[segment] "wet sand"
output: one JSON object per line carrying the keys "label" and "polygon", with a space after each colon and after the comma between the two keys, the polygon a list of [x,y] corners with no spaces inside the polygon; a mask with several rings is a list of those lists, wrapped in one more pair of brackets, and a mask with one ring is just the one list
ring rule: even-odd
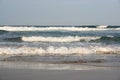
{"label": "wet sand", "polygon": [[79,64],[46,64],[31,62],[19,62],[0,61],[0,80],[120,80],[120,67],[118,66],[119,67],[115,66],[117,67],[111,66],[112,67],[108,66],[104,67],[102,66],[90,66]]}
{"label": "wet sand", "polygon": [[0,80],[120,80],[120,69],[118,68],[119,69],[114,68],[108,69],[90,70],[46,70],[42,69],[44,70],[40,69],[16,69],[0,68]]}

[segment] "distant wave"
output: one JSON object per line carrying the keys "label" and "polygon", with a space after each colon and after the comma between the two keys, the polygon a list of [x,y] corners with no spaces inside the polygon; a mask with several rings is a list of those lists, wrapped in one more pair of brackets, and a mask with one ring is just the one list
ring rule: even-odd
{"label": "distant wave", "polygon": [[17,27],[7,26],[3,26],[5,27],[0,27],[0,30],[13,31],[46,31],[57,30],[61,30],[74,31],[90,31],[103,30],[120,30],[120,28],[106,28],[106,26],[100,26],[96,28],[92,28],[86,27],[85,28],[81,27]]}

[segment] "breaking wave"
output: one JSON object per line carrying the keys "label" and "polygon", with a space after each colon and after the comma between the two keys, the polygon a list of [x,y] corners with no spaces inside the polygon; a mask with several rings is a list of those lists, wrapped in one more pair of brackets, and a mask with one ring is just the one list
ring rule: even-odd
{"label": "breaking wave", "polygon": [[103,30],[120,30],[120,28],[105,28],[108,26],[99,26],[96,28],[92,28],[86,27],[82,28],[84,27],[17,27],[7,26],[3,26],[5,27],[0,27],[0,30],[13,31],[47,31],[60,30],[74,31],[90,31]]}
{"label": "breaking wave", "polygon": [[120,37],[118,36],[101,36],[103,37],[99,36],[94,37],[96,36],[92,37],[93,36],[80,36],[82,37],[78,36],[73,36],[59,37],[52,37],[38,36],[34,36],[28,37],[25,36],[21,37],[14,37],[2,39],[5,41],[10,42],[62,42],[60,43],[65,42],[96,42],[109,43],[113,42],[112,43],[114,42],[119,43],[120,41]]}
{"label": "breaking wave", "polygon": [[22,37],[23,42],[24,41],[33,42],[39,41],[44,42],[71,42],[84,41],[89,41],[98,39],[101,37],[79,37],[77,36],[73,37],[75,36],[62,37],[44,37],[40,36],[42,37],[38,36],[36,37],[34,36],[32,37]]}
{"label": "breaking wave", "polygon": [[20,47],[0,47],[0,54],[5,55],[79,55],[94,54],[120,54],[120,47],[116,46],[98,46],[84,47],[64,47],[66,46],[60,47],[50,46],[45,48],[45,49],[41,47],[37,48],[38,47],[30,47],[22,46]]}
{"label": "breaking wave", "polygon": [[51,64],[51,62],[55,63],[53,62],[62,63],[100,63],[108,61],[111,62],[119,62],[120,60],[119,61],[120,55],[119,56],[120,52],[120,47],[116,46],[100,46],[84,47],[60,47],[50,46],[45,49],[41,47],[38,48],[34,47],[30,47],[23,46],[19,47],[0,47],[0,55],[3,57],[0,57],[0,61],[27,61],[32,62],[30,61],[35,62],[50,62]]}

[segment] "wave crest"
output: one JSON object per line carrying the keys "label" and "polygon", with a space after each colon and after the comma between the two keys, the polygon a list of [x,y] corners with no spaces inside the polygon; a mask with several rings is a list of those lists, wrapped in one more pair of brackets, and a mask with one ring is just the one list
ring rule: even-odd
{"label": "wave crest", "polygon": [[83,41],[89,41],[98,39],[101,37],[82,37],[74,36],[76,37],[71,36],[65,37],[46,37],[38,36],[40,37],[36,36],[31,36],[33,37],[22,37],[23,42],[24,41],[33,42],[41,41],[42,42],[70,42]]}

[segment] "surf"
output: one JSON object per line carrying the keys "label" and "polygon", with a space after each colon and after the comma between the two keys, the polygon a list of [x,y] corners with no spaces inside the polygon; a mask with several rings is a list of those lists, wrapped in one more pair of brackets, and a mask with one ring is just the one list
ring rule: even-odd
{"label": "surf", "polygon": [[7,26],[3,26],[5,27],[0,27],[0,30],[13,31],[51,31],[60,30],[73,31],[94,31],[107,30],[120,30],[118,27],[118,29],[114,28],[102,28],[104,27],[100,28],[95,28],[83,27],[85,28],[81,27],[74,27],[76,26],[70,27],[17,27]]}
{"label": "surf", "polygon": [[0,47],[0,55],[80,55],[95,54],[120,54],[120,46],[96,46],[82,47],[83,46],[79,47],[81,46],[77,47],[73,46],[74,47],[70,46],[72,47],[60,46],[62,47],[49,46],[45,48],[39,47],[32,47],[22,46],[20,47]]}
{"label": "surf", "polygon": [[91,36],[85,37],[74,36],[60,37],[49,37],[37,36],[27,37],[23,36],[22,39],[22,41],[31,42],[73,42],[86,41],[95,40],[101,38],[99,37],[89,37]]}

